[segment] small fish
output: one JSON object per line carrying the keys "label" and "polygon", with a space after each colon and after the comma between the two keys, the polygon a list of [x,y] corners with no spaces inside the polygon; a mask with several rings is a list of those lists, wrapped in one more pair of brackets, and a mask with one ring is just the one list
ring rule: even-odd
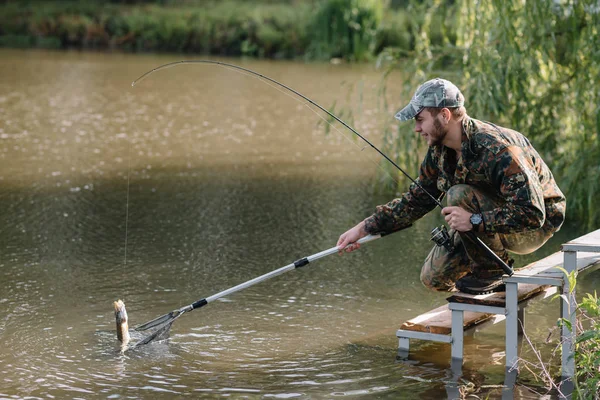
{"label": "small fish", "polygon": [[122,352],[126,350],[131,339],[129,332],[128,319],[126,310],[125,305],[122,300],[119,300],[114,302],[117,336],[118,339],[121,343],[121,350]]}

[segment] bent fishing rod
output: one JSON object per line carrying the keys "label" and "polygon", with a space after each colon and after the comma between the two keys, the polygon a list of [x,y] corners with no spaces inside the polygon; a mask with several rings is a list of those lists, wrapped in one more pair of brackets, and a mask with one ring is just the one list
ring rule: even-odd
{"label": "bent fishing rod", "polygon": [[[423,187],[419,182],[414,179],[395,162],[367,139],[353,128],[332,113],[309,98],[288,86],[262,74],[246,68],[232,64],[218,61],[208,60],[183,60],[165,64],[148,71],[132,82],[132,87],[143,80],[151,74],[160,70],[180,65],[193,64],[211,64],[226,67],[245,72],[268,81],[294,94],[324,112],[349,130],[371,147],[397,169],[414,184],[431,198],[440,209],[444,208],[441,202]],[[473,231],[461,232],[470,240],[476,244],[503,269],[504,272],[510,276],[514,273],[513,269],[484,243]],[[453,248],[446,228],[443,224],[440,228],[436,227],[431,231],[432,239],[437,245],[446,247],[449,251]]]}

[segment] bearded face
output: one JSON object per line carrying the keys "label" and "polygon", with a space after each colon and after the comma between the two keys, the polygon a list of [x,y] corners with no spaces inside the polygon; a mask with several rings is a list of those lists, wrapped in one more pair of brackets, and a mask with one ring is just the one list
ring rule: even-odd
{"label": "bearded face", "polygon": [[447,131],[443,125],[438,117],[433,119],[433,127],[429,135],[430,135],[431,140],[427,142],[429,146],[440,146],[445,137],[446,137]]}
{"label": "bearded face", "polygon": [[432,116],[428,110],[424,110],[415,117],[415,131],[420,133],[430,147],[435,146],[441,146],[447,134],[447,127],[441,122],[441,114],[439,114],[435,117]]}

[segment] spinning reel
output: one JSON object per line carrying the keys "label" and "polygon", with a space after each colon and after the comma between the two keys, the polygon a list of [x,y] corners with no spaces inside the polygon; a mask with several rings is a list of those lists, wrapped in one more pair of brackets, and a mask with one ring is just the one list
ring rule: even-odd
{"label": "spinning reel", "polygon": [[431,232],[431,240],[435,242],[436,245],[445,247],[448,252],[451,254],[454,250],[453,242],[449,234],[445,225],[438,227],[434,227]]}

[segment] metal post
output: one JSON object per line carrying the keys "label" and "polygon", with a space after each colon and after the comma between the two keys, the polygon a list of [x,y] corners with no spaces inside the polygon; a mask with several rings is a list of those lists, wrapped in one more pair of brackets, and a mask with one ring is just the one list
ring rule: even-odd
{"label": "metal post", "polygon": [[410,339],[405,337],[400,337],[399,340],[399,349],[397,350],[408,353],[410,348]]}
{"label": "metal post", "polygon": [[518,369],[518,335],[519,329],[518,314],[519,316],[518,307],[518,282],[506,282],[506,361],[506,367],[512,369]]}
{"label": "metal post", "polygon": [[446,383],[446,391],[448,399],[459,399],[464,396],[461,395],[460,386],[459,382],[463,374],[462,371],[462,359],[454,359],[454,357],[451,361],[449,373],[450,377]]}
{"label": "metal post", "polygon": [[[570,322],[571,329],[565,324],[563,324],[561,333],[562,345],[562,378],[573,378],[575,373],[575,366],[573,346],[576,334],[576,316],[575,312],[576,308],[575,288],[570,288],[568,277],[565,277],[562,289],[563,298],[561,300],[561,317],[565,320]],[[564,251],[564,268],[569,273],[577,269],[577,252],[573,251]]]}
{"label": "metal post", "polygon": [[463,327],[464,323],[464,316],[462,310],[452,310],[451,332],[452,338],[451,351],[451,355],[452,359],[463,359],[463,337],[464,331]]}
{"label": "metal post", "polygon": [[510,400],[514,399],[514,388],[518,374],[518,372],[516,369],[506,368],[505,373],[504,387],[502,391],[502,400]]}

